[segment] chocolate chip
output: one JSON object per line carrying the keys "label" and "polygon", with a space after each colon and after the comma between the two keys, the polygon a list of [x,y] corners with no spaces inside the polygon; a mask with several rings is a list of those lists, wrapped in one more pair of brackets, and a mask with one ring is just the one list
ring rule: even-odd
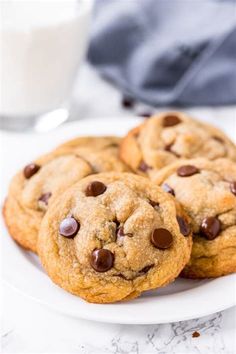
{"label": "chocolate chip", "polygon": [[199,173],[199,169],[196,167],[192,165],[186,165],[184,166],[180,166],[182,167],[178,168],[177,172],[178,176],[183,177],[188,177],[193,175]]}
{"label": "chocolate chip", "polygon": [[134,104],[134,101],[131,97],[127,96],[123,96],[122,99],[122,106],[126,108],[133,108]]}
{"label": "chocolate chip", "polygon": [[38,200],[38,201],[42,202],[46,205],[48,205],[48,202],[49,198],[53,195],[51,194],[53,193],[50,192],[42,194]]}
{"label": "chocolate chip", "polygon": [[159,207],[159,203],[151,200],[149,200],[150,205],[154,208]]}
{"label": "chocolate chip", "polygon": [[80,225],[78,221],[72,217],[68,217],[61,221],[59,228],[59,232],[62,236],[70,238],[70,237],[74,237],[77,233],[79,231]]}
{"label": "chocolate chip", "polygon": [[149,169],[151,169],[151,167],[147,165],[148,164],[144,161],[141,161],[138,168],[140,171],[145,172]]}
{"label": "chocolate chip", "polygon": [[209,240],[212,240],[216,238],[220,232],[221,228],[221,224],[218,218],[214,217],[206,217],[202,222],[201,227],[200,225],[200,230],[203,236]]}
{"label": "chocolate chip", "polygon": [[172,234],[167,230],[163,228],[159,228],[154,230],[151,236],[151,241],[154,246],[160,249],[165,249],[169,248],[172,244],[173,240]]}
{"label": "chocolate chip", "polygon": [[174,196],[175,196],[175,192],[173,188],[171,187],[166,183],[165,182],[162,186],[162,189],[166,192],[172,194]]}
{"label": "chocolate chip", "polygon": [[196,331],[195,330],[192,334],[192,338],[196,338],[200,336],[200,333]]}
{"label": "chocolate chip", "polygon": [[91,196],[95,197],[102,194],[106,191],[107,187],[101,182],[97,181],[93,181],[95,182],[91,182],[87,187],[85,192],[86,196]]}
{"label": "chocolate chip", "polygon": [[236,195],[236,182],[232,182],[230,185],[230,189],[233,194]]}
{"label": "chocolate chip", "polygon": [[98,272],[105,272],[112,268],[113,267],[114,259],[114,254],[110,251],[106,249],[95,249],[92,253],[90,263],[93,269]]}
{"label": "chocolate chip", "polygon": [[181,122],[180,118],[175,115],[166,115],[168,116],[164,117],[163,122],[163,126],[165,127],[169,127],[174,126],[180,123],[181,123]]}
{"label": "chocolate chip", "polygon": [[26,166],[25,167],[23,173],[24,171],[24,175],[26,179],[29,179],[30,178],[39,171],[40,167],[40,166],[34,163],[32,163]]}
{"label": "chocolate chip", "polygon": [[177,221],[179,225],[180,231],[184,236],[188,236],[189,235],[191,231],[191,227],[190,226],[182,217],[178,216],[177,217]]}

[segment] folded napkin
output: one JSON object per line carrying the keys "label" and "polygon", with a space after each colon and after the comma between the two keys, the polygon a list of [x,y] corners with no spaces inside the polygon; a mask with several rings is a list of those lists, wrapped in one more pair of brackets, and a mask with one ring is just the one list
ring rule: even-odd
{"label": "folded napkin", "polygon": [[97,0],[94,13],[90,46],[88,56],[89,60],[99,71],[102,75],[116,84],[123,93],[155,106],[162,105],[219,105],[236,103],[236,0],[230,0]]}

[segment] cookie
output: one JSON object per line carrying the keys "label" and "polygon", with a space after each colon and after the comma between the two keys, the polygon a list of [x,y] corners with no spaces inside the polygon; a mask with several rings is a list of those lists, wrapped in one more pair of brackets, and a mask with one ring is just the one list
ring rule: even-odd
{"label": "cookie", "polygon": [[162,169],[156,177],[156,181],[164,190],[173,195],[182,205],[191,218],[191,224],[193,231],[193,247],[190,261],[182,272],[183,277],[194,278],[202,278],[217,277],[231,273],[236,272],[236,164],[230,160],[226,159],[219,159],[214,161],[210,161],[206,159],[196,159],[192,160],[179,161]]}
{"label": "cookie", "polygon": [[60,146],[50,153],[41,157],[28,165],[15,176],[11,182],[8,195],[5,204],[3,212],[7,226],[12,237],[22,246],[34,252],[37,252],[37,240],[39,227],[42,219],[48,207],[55,198],[71,185],[87,175],[105,171],[116,171],[120,172],[129,170],[118,157],[118,151],[120,139],[115,137],[88,137],[74,139]]}
{"label": "cookie", "polygon": [[81,158],[86,160],[90,164],[93,171],[95,173],[111,171],[122,172],[126,172],[130,170],[127,165],[123,162],[118,157],[121,138],[116,137],[112,136],[106,137],[80,137],[70,140],[63,144],[59,145],[56,149],[58,153],[62,152],[63,154],[72,152]]}
{"label": "cookie", "polygon": [[188,223],[188,218],[174,198],[166,193],[146,178],[128,173],[119,173],[111,172],[89,176],[76,183],[51,205],[42,222],[39,234],[38,247],[39,256],[43,266],[52,280],[62,288],[90,302],[99,303],[107,303],[134,298],[140,295],[143,291],[164,286],[175,279],[188,261],[190,256],[192,243],[191,230]]}
{"label": "cookie", "polygon": [[124,139],[121,145],[120,152],[120,157],[137,173],[147,175],[151,178],[155,176],[156,171],[176,161],[181,158],[188,159],[203,157],[213,160],[220,158],[228,158],[236,161],[236,146],[227,138],[225,134],[215,127],[193,119],[183,113],[175,112],[167,112],[153,117],[147,120],[139,126],[130,131]]}

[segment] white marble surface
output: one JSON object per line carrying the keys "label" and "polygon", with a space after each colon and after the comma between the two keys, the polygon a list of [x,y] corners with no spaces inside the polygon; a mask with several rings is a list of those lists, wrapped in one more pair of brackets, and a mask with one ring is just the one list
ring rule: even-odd
{"label": "white marble surface", "polygon": [[[104,324],[64,317],[21,296],[5,286],[4,317],[2,337],[2,353],[64,353],[95,354],[147,354],[151,353],[168,354],[234,354],[236,349],[235,334],[235,328],[236,308],[232,309],[196,320],[162,325],[137,326]],[[192,332],[197,331],[201,334],[199,338],[192,338]]]}
{"label": "white marble surface", "polygon": [[[153,353],[164,354],[168,353],[179,354],[193,354],[197,353],[208,354],[236,354],[236,307],[231,309],[199,319],[171,324],[142,326],[120,325],[105,324],[86,321],[62,316],[22,296],[7,286],[3,284],[2,319],[1,337],[2,353],[61,353],[106,354],[110,353],[123,354],[149,354]],[[133,112],[123,110],[120,105],[120,95],[117,90],[101,80],[90,68],[84,67],[79,74],[75,92],[76,102],[73,119],[103,118],[105,117],[120,116],[124,118],[133,114]],[[235,107],[217,109],[201,108],[189,110],[197,116],[206,115],[214,120],[223,117],[235,117],[235,125],[232,134],[236,134],[236,112]],[[201,334],[199,338],[192,338],[192,332],[197,331]]]}

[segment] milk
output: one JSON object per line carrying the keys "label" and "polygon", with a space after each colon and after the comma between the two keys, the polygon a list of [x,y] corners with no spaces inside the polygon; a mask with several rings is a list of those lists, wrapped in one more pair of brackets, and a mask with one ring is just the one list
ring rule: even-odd
{"label": "milk", "polygon": [[92,0],[74,1],[67,0],[61,1],[45,0],[17,1],[5,0],[0,3],[1,14],[0,35],[0,78],[1,82],[0,111],[1,116],[12,116],[22,118],[28,116],[34,116],[51,111],[61,106],[69,97],[79,64],[85,52],[92,5]]}

